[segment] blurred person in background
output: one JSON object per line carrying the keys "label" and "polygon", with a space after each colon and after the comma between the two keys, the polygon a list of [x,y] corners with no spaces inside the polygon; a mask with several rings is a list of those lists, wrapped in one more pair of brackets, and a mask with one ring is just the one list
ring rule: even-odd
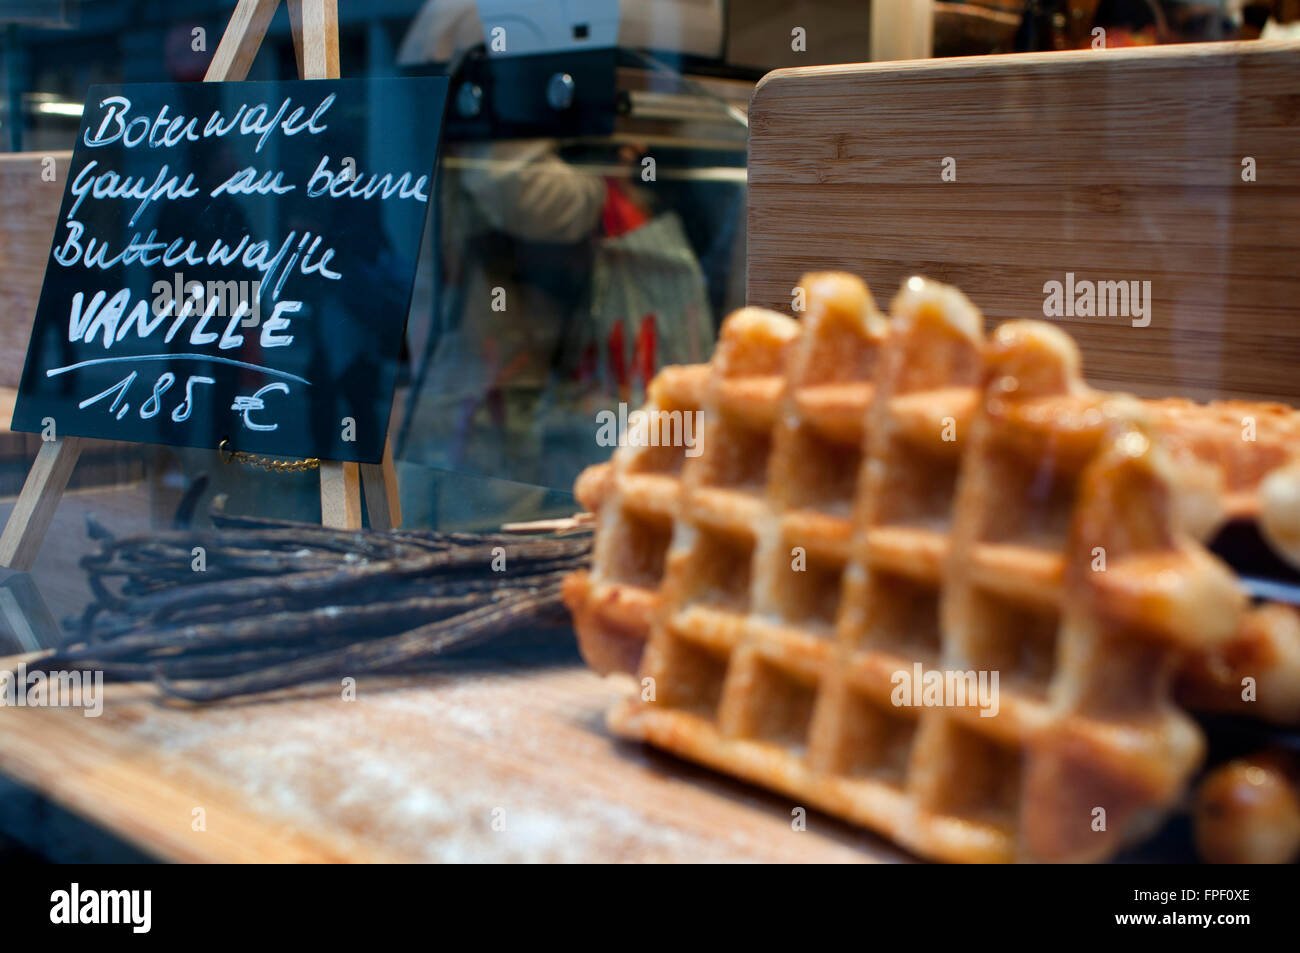
{"label": "blurred person in background", "polygon": [[[428,366],[417,370],[402,456],[418,462],[566,489],[583,465],[610,453],[595,444],[595,411],[619,400],[639,401],[650,377],[663,362],[704,360],[711,346],[713,332],[702,273],[675,215],[655,215],[650,198],[633,183],[642,153],[634,147],[619,147],[614,162],[619,171],[606,175],[571,164],[553,138],[449,143],[444,150],[438,210],[439,266],[429,349],[413,344],[413,355],[429,350]],[[483,26],[473,0],[428,0],[413,22],[398,52],[399,65],[454,64],[485,41]]]}

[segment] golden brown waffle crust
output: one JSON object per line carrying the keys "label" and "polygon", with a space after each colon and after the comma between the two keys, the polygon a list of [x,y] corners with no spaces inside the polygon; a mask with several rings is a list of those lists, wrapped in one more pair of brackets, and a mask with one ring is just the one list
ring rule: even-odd
{"label": "golden brown waffle crust", "polygon": [[[1204,549],[1203,540],[1223,519],[1258,515],[1260,482],[1295,455],[1300,416],[1279,404],[1140,400],[1091,390],[1083,381],[1077,349],[1059,328],[1039,322],[1009,322],[984,339],[982,316],[957,290],[915,279],[905,283],[885,320],[862,283],[844,274],[806,275],[808,311],[797,320],[751,307],[726,320],[711,364],[665,368],[650,386],[648,408],[702,414],[701,457],[626,446],[579,478],[575,493],[599,517],[592,567],[567,579],[564,590],[584,657],[596,671],[637,674],[639,691],[609,710],[609,728],[882,833],[922,856],[945,861],[1096,860],[1145,834],[1180,797],[1205,752],[1201,733],[1172,697],[1178,672],[1180,698],[1232,711],[1231,678],[1246,659],[1270,658],[1271,718],[1300,716],[1300,617],[1280,606],[1251,611],[1233,573]],[[1002,671],[1001,710],[987,719],[973,709],[891,711],[890,676],[914,664]],[[1094,804],[1108,808],[1111,828],[1099,837],[1088,824]],[[1243,419],[1258,439],[1242,441]],[[1110,564],[1096,572],[1098,547]]]}

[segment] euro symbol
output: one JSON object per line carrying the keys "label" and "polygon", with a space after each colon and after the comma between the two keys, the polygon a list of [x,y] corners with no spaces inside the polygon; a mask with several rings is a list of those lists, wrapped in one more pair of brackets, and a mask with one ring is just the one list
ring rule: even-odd
{"label": "euro symbol", "polygon": [[242,414],[244,426],[255,431],[273,431],[278,429],[278,424],[262,424],[256,423],[249,418],[250,413],[266,409],[262,396],[270,391],[277,391],[287,394],[291,391],[287,383],[281,382],[273,382],[261,388],[252,396],[238,396],[232,405],[231,409]]}

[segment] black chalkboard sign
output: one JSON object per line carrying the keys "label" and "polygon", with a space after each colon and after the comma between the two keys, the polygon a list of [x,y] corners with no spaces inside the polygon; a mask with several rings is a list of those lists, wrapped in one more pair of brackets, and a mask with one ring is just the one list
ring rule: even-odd
{"label": "black chalkboard sign", "polygon": [[212,448],[227,440],[231,450],[372,463],[382,455],[404,328],[432,182],[447,86],[445,77],[95,86],[89,90],[30,341],[13,420],[13,430]]}

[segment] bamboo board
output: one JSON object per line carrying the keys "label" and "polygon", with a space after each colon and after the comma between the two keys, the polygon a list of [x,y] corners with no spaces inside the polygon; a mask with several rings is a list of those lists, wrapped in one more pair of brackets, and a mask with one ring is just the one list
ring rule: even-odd
{"label": "bamboo board", "polygon": [[[883,307],[909,274],[920,273],[958,285],[982,309],[990,326],[1004,319],[1044,317],[1044,284],[1073,272],[1078,279],[1151,281],[1151,324],[1137,328],[1125,317],[1059,318],[1081,346],[1090,382],[1142,394],[1300,400],[1300,43],[1244,42],[784,69],[767,74],[750,105],[748,302],[789,313],[793,286],[804,271],[840,268],[865,277]],[[1242,181],[1244,158],[1254,158],[1256,182]],[[942,181],[944,158],[955,159],[956,181]]]}

